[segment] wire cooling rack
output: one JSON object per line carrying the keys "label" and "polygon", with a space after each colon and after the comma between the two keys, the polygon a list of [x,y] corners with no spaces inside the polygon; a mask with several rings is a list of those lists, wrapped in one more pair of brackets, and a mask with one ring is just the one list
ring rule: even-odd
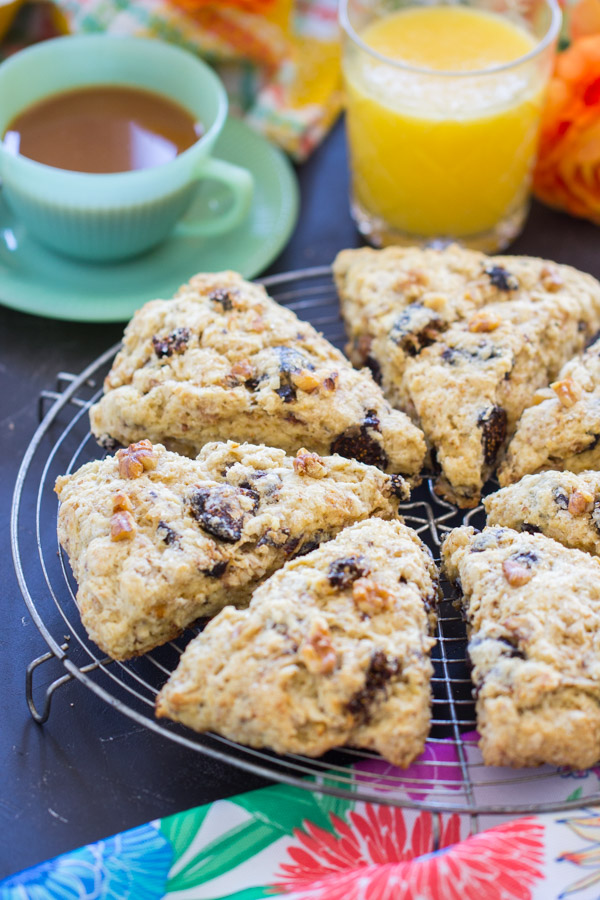
{"label": "wire cooling rack", "polygon": [[[55,691],[75,678],[111,705],[142,725],[190,749],[270,779],[339,796],[439,812],[471,813],[473,829],[479,814],[510,814],[561,810],[582,805],[582,799],[555,802],[557,781],[566,774],[550,766],[528,771],[484,767],[478,748],[464,624],[449,598],[441,602],[436,646],[431,654],[434,661],[432,725],[424,756],[406,772],[392,768],[374,753],[350,749],[335,751],[317,760],[294,754],[283,756],[243,747],[216,734],[199,735],[174,723],[153,718],[155,696],[177,664],[184,647],[195,632],[191,629],[180,638],[135,660],[120,662],[102,656],[81,625],[75,601],[76,586],[67,560],[56,538],[57,500],[52,488],[56,477],[104,455],[88,431],[88,407],[100,396],[102,381],[119,346],[110,348],[78,376],[60,373],[56,391],[44,391],[40,398],[41,422],[25,454],[16,484],[11,519],[11,538],[17,578],[31,615],[50,650],[30,663],[26,675],[27,700],[32,717],[40,724],[47,720]],[[274,276],[263,281],[272,296],[318,328],[333,344],[343,348],[344,334],[330,268],[322,267]],[[464,522],[480,527],[484,521],[481,507],[466,514],[437,497],[427,480],[401,508],[406,522],[418,532],[437,558],[444,534]],[[36,668],[52,659],[58,660],[66,671],[46,688],[41,706],[35,703],[33,681]],[[584,798],[587,804],[600,802],[600,793]],[[507,803],[507,794],[514,796],[516,787],[520,802]]]}

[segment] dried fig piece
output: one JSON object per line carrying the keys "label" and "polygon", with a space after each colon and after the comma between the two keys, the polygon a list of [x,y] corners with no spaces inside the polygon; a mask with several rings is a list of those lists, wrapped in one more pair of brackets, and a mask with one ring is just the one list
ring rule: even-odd
{"label": "dried fig piece", "polygon": [[314,371],[314,367],[310,361],[300,352],[292,348],[284,346],[276,346],[272,348],[279,360],[279,368],[280,386],[274,390],[280,396],[284,403],[289,403],[295,401],[296,397],[297,386],[291,376]]}
{"label": "dried fig piece", "polygon": [[213,487],[199,487],[195,489],[189,500],[192,514],[206,532],[226,542],[233,543],[241,538],[244,522],[248,515],[254,515],[257,511],[260,499],[259,494],[255,491],[224,484]]}
{"label": "dried fig piece", "polygon": [[479,416],[477,420],[477,424],[482,430],[482,437],[484,460],[486,465],[493,466],[496,460],[498,454],[505,440],[507,431],[507,413],[502,407],[494,406],[483,411]]}
{"label": "dried fig piece", "polygon": [[228,560],[223,560],[218,562],[210,569],[202,570],[203,574],[207,576],[207,577],[218,578],[222,576],[226,570],[228,565]]}
{"label": "dried fig piece", "polygon": [[392,474],[390,477],[390,482],[392,493],[401,501],[408,501],[410,498],[410,487],[406,480],[400,474]]}
{"label": "dried fig piece", "polygon": [[369,721],[369,708],[379,692],[385,690],[386,684],[394,677],[398,675],[401,669],[399,660],[395,658],[389,658],[382,650],[376,650],[373,654],[366,674],[364,687],[351,698],[348,704],[348,711],[353,715],[359,717],[364,721]]}
{"label": "dried fig piece", "polygon": [[158,358],[170,357],[175,353],[182,353],[186,348],[191,336],[190,328],[184,327],[180,327],[163,337],[159,337],[155,335],[152,339],[154,350]]}
{"label": "dried fig piece", "polygon": [[390,340],[398,346],[409,356],[415,356],[424,348],[435,342],[441,333],[447,326],[443,319],[437,313],[418,302],[408,304],[392,327],[389,334]]}
{"label": "dried fig piece", "polygon": [[501,291],[508,292],[518,290],[519,284],[517,278],[502,266],[494,265],[485,268],[485,272],[489,277],[492,285]]}
{"label": "dried fig piece", "polygon": [[158,524],[157,531],[160,537],[167,546],[171,546],[179,543],[179,536],[177,532],[171,528],[168,524],[161,520]]}
{"label": "dried fig piece", "polygon": [[369,573],[370,569],[369,563],[363,555],[357,555],[338,559],[330,563],[327,576],[331,586],[341,590],[348,588],[353,582]]}
{"label": "dried fig piece", "polygon": [[211,301],[220,305],[223,311],[230,311],[233,307],[231,292],[224,288],[217,288],[212,290],[208,296]]}
{"label": "dried fig piece", "polygon": [[569,497],[563,488],[559,487],[554,489],[553,496],[555,503],[559,509],[567,510],[569,505]]}
{"label": "dried fig piece", "polygon": [[369,410],[362,424],[350,426],[333,440],[329,448],[332,454],[336,453],[346,458],[355,459],[364,463],[377,466],[383,470],[387,467],[388,459],[382,445],[372,433],[381,431],[379,420],[374,410]]}

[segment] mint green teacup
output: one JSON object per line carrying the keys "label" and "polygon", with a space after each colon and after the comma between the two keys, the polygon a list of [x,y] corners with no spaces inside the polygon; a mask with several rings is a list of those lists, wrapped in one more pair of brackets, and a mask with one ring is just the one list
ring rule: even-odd
{"label": "mint green teacup", "polygon": [[[175,228],[203,236],[219,234],[236,227],[248,213],[254,184],[248,171],[212,157],[213,148],[225,122],[228,108],[226,91],[212,70],[192,54],[157,40],[99,35],[62,37],[46,41],[20,52],[0,65],[0,135],[19,112],[44,97],[74,88],[97,84],[125,85],[150,90],[177,101],[202,122],[206,132],[196,143],[168,163],[151,168],[112,174],[88,174],[51,167],[9,152],[0,143],[0,171],[3,198],[35,238],[54,250],[85,260],[118,260],[138,254],[160,243]],[[225,211],[195,222],[179,222],[195,195],[199,179],[217,179],[229,188],[233,199]]]}

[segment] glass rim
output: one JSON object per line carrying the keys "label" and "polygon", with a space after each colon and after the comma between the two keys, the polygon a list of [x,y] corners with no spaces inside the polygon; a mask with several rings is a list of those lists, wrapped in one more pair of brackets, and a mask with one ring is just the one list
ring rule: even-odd
{"label": "glass rim", "polygon": [[[369,55],[390,66],[404,71],[426,75],[442,77],[474,77],[497,74],[515,67],[536,57],[549,47],[558,36],[562,20],[562,13],[557,0],[544,0],[551,13],[551,18],[547,31],[535,46],[525,54],[507,62],[481,69],[461,71],[453,70],[441,70],[422,66],[418,66],[388,57],[368,45],[359,35],[350,21],[348,13],[348,6],[351,0],[340,0],[339,9],[339,21],[342,29],[354,43]],[[438,3],[434,5],[454,6],[459,4],[451,3]],[[434,8],[428,4],[422,8]]]}

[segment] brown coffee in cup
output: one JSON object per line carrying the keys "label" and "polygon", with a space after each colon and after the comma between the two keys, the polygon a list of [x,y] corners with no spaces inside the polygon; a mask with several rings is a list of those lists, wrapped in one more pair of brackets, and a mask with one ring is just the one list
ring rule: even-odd
{"label": "brown coffee in cup", "polygon": [[9,123],[3,139],[6,149],[47,165],[74,171],[93,173],[114,173],[148,168],[166,163],[193,145],[205,133],[202,125],[184,108],[171,100],[151,91],[116,85],[101,85],[66,91],[45,98],[22,111]]}

